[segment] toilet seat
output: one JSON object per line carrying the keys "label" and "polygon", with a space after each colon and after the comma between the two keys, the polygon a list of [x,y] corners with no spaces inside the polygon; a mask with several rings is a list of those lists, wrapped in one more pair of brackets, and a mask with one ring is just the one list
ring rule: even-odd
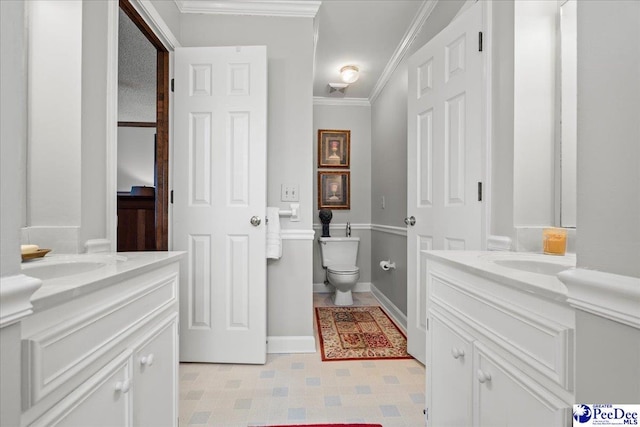
{"label": "toilet seat", "polygon": [[359,267],[352,265],[332,265],[328,267],[327,268],[328,272],[334,274],[341,275],[350,275],[359,272]]}

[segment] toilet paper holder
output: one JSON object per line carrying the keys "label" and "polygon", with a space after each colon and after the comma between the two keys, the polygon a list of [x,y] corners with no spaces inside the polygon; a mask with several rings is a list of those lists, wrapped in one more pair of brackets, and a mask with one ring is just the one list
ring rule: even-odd
{"label": "toilet paper holder", "polygon": [[379,266],[385,271],[387,271],[391,269],[395,269],[396,267],[396,266],[395,262],[391,262],[391,260],[382,260],[384,261],[380,261]]}

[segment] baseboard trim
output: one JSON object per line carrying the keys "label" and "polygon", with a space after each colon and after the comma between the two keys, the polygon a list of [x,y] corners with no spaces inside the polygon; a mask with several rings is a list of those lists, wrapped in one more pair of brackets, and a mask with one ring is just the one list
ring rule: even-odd
{"label": "baseboard trim", "polygon": [[[334,287],[330,285],[326,285],[323,283],[313,283],[313,293],[334,293]],[[369,282],[358,282],[352,291],[355,292],[370,292],[372,284]]]}
{"label": "baseboard trim", "polygon": [[407,332],[407,319],[406,315],[385,296],[374,284],[370,284],[371,292],[374,296],[379,302],[381,306],[385,309],[390,316],[406,336]]}
{"label": "baseboard trim", "polygon": [[273,354],[292,353],[316,353],[316,342],[314,336],[267,336],[267,353]]}

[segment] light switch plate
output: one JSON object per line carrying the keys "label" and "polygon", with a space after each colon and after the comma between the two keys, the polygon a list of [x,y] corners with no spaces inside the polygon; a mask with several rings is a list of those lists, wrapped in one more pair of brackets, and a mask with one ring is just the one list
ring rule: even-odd
{"label": "light switch plate", "polygon": [[299,190],[298,185],[294,184],[281,184],[281,201],[286,202],[295,202],[299,201]]}

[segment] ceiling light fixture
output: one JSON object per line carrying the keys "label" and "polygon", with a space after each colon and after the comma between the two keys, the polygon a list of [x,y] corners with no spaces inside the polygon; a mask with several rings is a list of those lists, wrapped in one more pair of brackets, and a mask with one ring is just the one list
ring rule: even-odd
{"label": "ceiling light fixture", "polygon": [[347,84],[351,84],[357,81],[359,77],[359,68],[353,65],[348,65],[341,68],[340,71],[341,77],[343,82]]}

